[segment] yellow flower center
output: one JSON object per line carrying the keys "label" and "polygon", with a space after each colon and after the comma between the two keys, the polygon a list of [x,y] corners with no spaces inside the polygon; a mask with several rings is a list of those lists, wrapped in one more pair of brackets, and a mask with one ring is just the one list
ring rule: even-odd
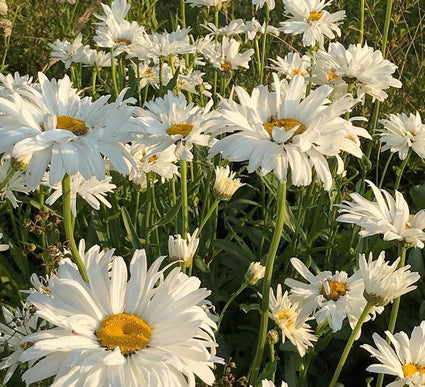
{"label": "yellow flower center", "polygon": [[320,20],[322,16],[323,15],[319,12],[313,11],[311,11],[308,19],[309,22],[316,21]]}
{"label": "yellow flower center", "polygon": [[158,156],[154,155],[150,157],[149,156],[148,163],[153,163],[158,160]]}
{"label": "yellow flower center", "polygon": [[335,79],[339,78],[339,75],[338,75],[334,73],[330,73],[327,75],[328,81],[336,80]]}
{"label": "yellow flower center", "polygon": [[101,322],[100,327],[96,333],[101,346],[105,347],[109,350],[113,350],[117,347],[119,347],[123,355],[128,355],[146,347],[150,340],[152,329],[142,318],[134,314],[120,313],[121,314],[110,315]]}
{"label": "yellow flower center", "polygon": [[180,134],[181,135],[184,137],[186,137],[191,131],[193,127],[193,124],[175,124],[168,128],[167,130],[167,134],[172,135]]}
{"label": "yellow flower center", "polygon": [[300,75],[304,77],[305,75],[306,77],[306,73],[304,72],[302,72],[298,69],[292,69],[292,74],[295,75],[299,74]]}
{"label": "yellow flower center", "polygon": [[297,135],[301,134],[305,132],[306,128],[301,122],[295,119],[289,118],[285,118],[283,119],[274,119],[268,122],[263,124],[264,129],[269,133],[270,137],[272,137],[272,131],[274,127],[284,128],[286,132],[292,129],[297,126],[298,126],[297,130],[295,131],[294,136]]}
{"label": "yellow flower center", "polygon": [[127,39],[121,38],[123,39],[119,39],[115,40],[115,43],[118,45],[130,45],[131,43],[131,41]]}
{"label": "yellow flower center", "polygon": [[226,62],[221,63],[221,67],[223,71],[223,72],[228,73],[232,70],[232,66],[229,62],[225,61]]}
{"label": "yellow flower center", "polygon": [[67,116],[58,115],[57,118],[57,122],[56,129],[68,130],[77,136],[83,136],[87,134],[89,130],[86,125],[84,121],[74,118]]}
{"label": "yellow flower center", "polygon": [[327,289],[323,284],[320,291],[322,295],[323,295],[325,299],[330,300],[336,301],[340,297],[344,296],[346,293],[346,284],[340,282],[334,281],[327,281],[327,282],[329,286],[329,293],[327,293]]}
{"label": "yellow flower center", "polygon": [[410,363],[403,366],[402,367],[404,376],[411,377],[416,373],[414,372],[418,372],[421,374],[425,374],[425,367],[421,365],[417,365]]}

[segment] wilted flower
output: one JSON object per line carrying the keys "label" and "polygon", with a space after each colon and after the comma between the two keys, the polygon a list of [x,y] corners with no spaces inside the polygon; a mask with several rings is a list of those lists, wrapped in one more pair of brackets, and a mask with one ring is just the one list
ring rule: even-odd
{"label": "wilted flower", "polygon": [[[7,244],[0,244],[0,252],[5,251],[9,249],[9,245]],[[0,241],[3,237],[3,233],[0,232]]]}
{"label": "wilted flower", "polygon": [[235,178],[235,172],[231,172],[230,168],[228,165],[224,167],[220,166],[215,167],[216,176],[214,185],[213,190],[216,197],[220,200],[230,200],[230,199],[236,191],[239,188],[244,185],[239,178]]}

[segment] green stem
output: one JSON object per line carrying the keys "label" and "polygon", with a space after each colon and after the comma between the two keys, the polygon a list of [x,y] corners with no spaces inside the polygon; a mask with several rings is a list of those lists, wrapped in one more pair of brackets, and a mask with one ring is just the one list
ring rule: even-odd
{"label": "green stem", "polygon": [[[117,82],[116,67],[115,58],[113,57],[111,57],[111,69],[112,83],[115,97],[116,97],[120,94],[119,93]],[[113,49],[111,49],[111,52],[113,52]]]}
{"label": "green stem", "polygon": [[392,8],[393,4],[393,0],[387,0],[386,8],[386,12],[384,24],[383,38],[382,45],[382,54],[385,59],[388,39],[389,30],[391,19]]}
{"label": "green stem", "polygon": [[[388,331],[393,334],[395,327],[396,323],[400,304],[400,296],[399,298],[394,299],[393,303],[389,322],[388,327]],[[401,243],[398,248],[399,252],[400,260],[398,267],[400,268],[405,266],[406,254],[406,250],[405,244]],[[377,380],[376,387],[382,387],[384,376],[384,374],[379,374]],[[389,338],[387,338],[387,342],[390,343]]]}
{"label": "green stem", "polygon": [[215,200],[208,210],[207,214],[205,216],[200,224],[196,237],[201,234],[201,232],[203,228],[211,216],[213,214],[219,203],[219,201],[220,200],[216,199]]}
{"label": "green stem", "polygon": [[390,163],[394,154],[394,153],[391,152],[385,165],[381,178],[379,183],[379,187],[377,188],[381,188],[383,184],[384,179]]}
{"label": "green stem", "polygon": [[263,35],[262,44],[261,61],[260,72],[259,83],[261,84],[263,83],[264,75],[264,71],[266,56],[267,35],[268,26],[270,19],[270,13],[268,5],[267,6],[267,2],[265,6],[266,11],[265,24],[265,29]]}
{"label": "green stem", "polygon": [[279,244],[283,231],[283,227],[285,222],[286,208],[286,183],[280,183],[277,195],[277,218],[274,232],[268,254],[266,264],[265,275],[263,279],[262,295],[261,318],[258,343],[255,356],[250,368],[250,378],[251,382],[255,383],[259,373],[267,335],[269,299],[270,293],[270,289],[273,272],[274,263]]}
{"label": "green stem", "polygon": [[185,28],[186,28],[186,23],[185,6],[185,0],[180,0],[180,5],[181,19],[182,27]]}
{"label": "green stem", "polygon": [[17,172],[19,168],[11,161],[11,166],[10,171],[6,178],[0,183],[0,192],[3,190],[16,173]]}
{"label": "green stem", "polygon": [[365,11],[365,0],[361,0],[360,5],[360,17],[359,36],[359,41],[360,45],[363,45],[364,35],[364,29]]}
{"label": "green stem", "polygon": [[364,322],[373,308],[374,306],[372,303],[368,302],[359,318],[355,327],[351,334],[347,343],[345,347],[342,355],[336,368],[332,379],[328,387],[334,387],[337,382],[343,367],[345,363],[353,344],[357,337]]}
{"label": "green stem", "polygon": [[236,292],[232,294],[232,295],[225,305],[221,313],[220,314],[217,325],[217,331],[219,331],[221,324],[223,318],[226,312],[229,307],[240,293],[244,290],[245,290],[249,283],[248,281],[245,281]]}
{"label": "green stem", "polygon": [[187,235],[188,229],[188,205],[187,182],[187,162],[183,160],[180,161],[181,184],[181,188],[182,214],[182,237],[185,239]]}
{"label": "green stem", "polygon": [[394,191],[397,191],[399,187],[401,179],[402,176],[405,168],[410,157],[411,152],[411,148],[409,148],[408,154],[407,154],[405,159],[403,160],[398,173],[397,176],[394,187]]}
{"label": "green stem", "polygon": [[69,175],[65,175],[62,181],[62,189],[63,211],[64,225],[66,237],[68,241],[71,248],[73,260],[76,264],[82,277],[84,281],[88,282],[88,278],[85,266],[81,257],[78,249],[75,242],[74,235],[74,218],[71,211],[71,179]]}

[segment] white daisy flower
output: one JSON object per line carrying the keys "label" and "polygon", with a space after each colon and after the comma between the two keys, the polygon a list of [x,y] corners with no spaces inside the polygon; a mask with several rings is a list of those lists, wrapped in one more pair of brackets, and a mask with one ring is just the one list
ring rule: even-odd
{"label": "white daisy flower", "polygon": [[105,162],[102,155],[108,157],[119,172],[125,174],[129,172],[125,159],[131,160],[122,143],[132,140],[137,127],[131,124],[133,108],[127,105],[133,100],[123,100],[123,92],[114,103],[106,104],[110,96],[103,96],[93,103],[90,97],[80,98],[76,89],[72,88],[70,79],[66,76],[59,81],[53,80],[49,81],[44,74],[39,73],[41,91],[28,87],[21,94],[14,93],[11,100],[0,98],[0,109],[5,113],[0,116],[0,136],[4,139],[0,144],[0,153],[11,153],[13,157],[28,159],[27,178],[27,186],[34,190],[40,182],[45,171],[49,168],[49,184],[53,185],[61,181],[65,174],[72,175],[79,172],[87,179],[93,176],[100,180],[105,179]]}
{"label": "white daisy flower", "polygon": [[345,16],[345,11],[340,11],[331,14],[323,8],[330,4],[325,0],[283,0],[285,11],[285,15],[289,17],[289,21],[280,22],[282,31],[288,34],[295,34],[293,35],[303,34],[302,41],[304,46],[310,47],[317,44],[322,48],[324,44],[324,37],[333,39],[337,36],[341,36],[341,32],[338,26]]}
{"label": "white daisy flower", "polygon": [[218,199],[228,201],[239,188],[245,184],[241,183],[240,179],[235,177],[236,173],[231,171],[229,165],[225,166],[216,166],[215,171],[216,176],[214,184],[213,191],[215,195]]}
{"label": "white daisy flower", "polygon": [[382,189],[380,191],[370,180],[365,180],[371,188],[377,201],[370,201],[364,198],[359,193],[351,193],[352,202],[346,201],[339,205],[339,213],[343,213],[336,220],[342,222],[355,224],[363,228],[358,234],[363,237],[378,234],[383,234],[384,241],[394,240],[398,240],[415,247],[423,249],[425,238],[425,210],[421,210],[415,215],[411,215],[409,211],[408,205],[403,196],[398,190],[395,194],[395,199],[386,191]]}
{"label": "white daisy flower", "polygon": [[103,10],[105,15],[95,15],[98,19],[105,23],[111,18],[115,19],[119,24],[126,18],[129,11],[131,7],[131,5],[127,3],[127,0],[115,0],[111,2],[111,6],[101,3]]}
{"label": "white daisy flower", "polygon": [[[272,381],[268,380],[264,380],[260,383],[262,383],[261,386],[262,387],[276,387],[274,383]],[[288,384],[286,382],[282,381],[280,387],[288,387]]]}
{"label": "white daisy flower", "polygon": [[285,284],[291,288],[290,299],[299,305],[300,309],[300,315],[306,316],[313,313],[319,325],[326,321],[333,331],[341,330],[343,321],[347,317],[353,330],[367,302],[363,296],[364,286],[362,278],[356,273],[350,277],[343,271],[333,274],[329,271],[325,271],[321,272],[317,275],[312,274],[304,264],[298,258],[291,258],[291,263],[298,272],[308,283],[302,282],[289,278],[285,280]]}
{"label": "white daisy flower", "polygon": [[[5,251],[9,249],[9,245],[7,244],[0,244],[0,252],[1,252]],[[0,242],[3,237],[3,233],[0,232]]]}
{"label": "white daisy flower", "polygon": [[15,196],[13,192],[19,192],[27,194],[31,191],[26,185],[26,179],[25,175],[22,171],[11,168],[11,156],[3,156],[0,160],[0,200],[8,199],[12,203],[13,208],[17,208],[19,202]]}
{"label": "white daisy flower", "polygon": [[140,40],[135,48],[135,53],[139,60],[152,59],[157,60],[155,59],[176,55],[190,54],[195,52],[195,46],[191,45],[191,40],[189,34],[191,28],[181,28],[178,26],[176,30],[169,33],[165,30],[162,34],[156,32],[152,34],[146,35]]}
{"label": "white daisy flower", "polygon": [[150,153],[155,154],[163,151],[173,144],[177,144],[174,153],[179,160],[191,161],[193,157],[191,150],[194,144],[203,146],[207,146],[210,136],[203,134],[206,128],[205,123],[208,119],[208,113],[213,103],[211,100],[204,109],[193,104],[195,103],[188,103],[183,93],[176,97],[170,90],[164,97],[159,97],[145,104],[144,109],[136,108],[136,117],[142,129],[146,135],[151,136],[151,140],[156,142],[158,145],[151,149]]}
{"label": "white daisy flower", "polygon": [[223,3],[224,3],[229,0],[185,0],[185,3],[190,4],[191,7],[221,7]]}
{"label": "white daisy flower", "polygon": [[196,95],[201,94],[209,98],[213,95],[208,91],[212,89],[212,85],[207,82],[203,80],[204,73],[198,70],[191,70],[186,74],[179,74],[177,82],[176,87],[178,91],[184,90]]}
{"label": "white daisy flower", "polygon": [[266,23],[265,21],[262,25],[256,18],[252,18],[251,20],[246,22],[245,30],[244,31],[246,35],[246,39],[250,41],[255,39],[258,33],[259,34],[263,34],[267,32],[267,34],[275,36],[279,36],[281,34],[280,33],[279,29],[269,24],[266,30]]}
{"label": "white daisy flower", "polygon": [[255,6],[255,10],[257,11],[261,8],[266,4],[270,10],[273,10],[275,7],[275,0],[252,0],[252,5]]}
{"label": "white daisy flower", "polygon": [[41,328],[41,326],[37,326],[37,318],[31,312],[32,308],[27,302],[22,309],[16,308],[15,310],[11,311],[3,306],[2,309],[5,324],[0,323],[0,348],[10,354],[0,361],[0,370],[7,370],[2,384],[6,385],[20,364],[20,356],[28,346],[21,340],[26,336],[35,332]]}
{"label": "white daisy flower", "polygon": [[37,309],[36,315],[50,323],[53,328],[27,336],[23,341],[34,344],[21,355],[21,361],[35,361],[33,365],[22,377],[27,385],[54,376],[53,386],[77,385],[116,386],[130,386],[187,387],[195,385],[195,377],[199,377],[203,383],[210,385],[214,382],[213,366],[219,359],[215,357],[214,323],[208,316],[203,307],[210,291],[200,287],[200,281],[195,277],[188,277],[176,268],[165,274],[167,268],[159,269],[164,257],[159,258],[148,268],[144,250],[138,250],[134,253],[130,266],[130,278],[123,258],[113,255],[113,250],[101,251],[97,245],[85,252],[84,243],[80,243],[80,253],[87,269],[89,283],[85,282],[69,259],[62,260],[57,273],[49,279],[49,289],[52,295],[33,293],[27,298]]}
{"label": "white daisy flower", "polygon": [[248,69],[249,67],[249,62],[254,52],[254,49],[249,49],[239,54],[240,43],[232,38],[228,38],[224,36],[221,42],[216,45],[211,45],[204,49],[202,51],[203,56],[215,67],[221,70],[225,73],[228,73],[241,67]]}
{"label": "white daisy flower", "polygon": [[22,89],[24,89],[29,86],[36,86],[32,83],[33,79],[30,75],[25,75],[21,76],[18,71],[13,74],[9,74],[5,75],[0,73],[0,97],[4,97],[11,96],[14,92],[18,92]]}
{"label": "white daisy flower", "polygon": [[[261,176],[273,171],[281,182],[287,181],[288,170],[291,170],[292,183],[297,186],[310,184],[312,180],[312,169],[314,168],[325,189],[330,190],[332,183],[332,177],[325,156],[336,156],[338,161],[338,174],[343,172],[343,164],[339,154],[342,149],[341,143],[346,144],[347,137],[352,133],[352,123],[338,116],[348,111],[357,102],[351,96],[347,95],[331,104],[327,98],[333,89],[325,86],[316,89],[305,98],[306,85],[303,77],[297,74],[288,85],[287,81],[279,82],[278,75],[274,74],[274,91],[269,91],[266,86],[257,86],[250,95],[241,87],[235,87],[235,92],[240,102],[229,100],[223,100],[217,115],[211,125],[211,130],[215,136],[225,132],[231,132],[228,136],[217,141],[210,150],[211,157],[220,152],[224,157],[237,162],[248,160],[248,172],[253,172],[259,167]],[[362,155],[358,144],[352,141],[356,149],[349,152],[355,155]]]}
{"label": "white daisy flower", "polygon": [[205,25],[201,24],[201,26],[205,27],[210,33],[216,36],[226,36],[228,37],[244,33],[246,29],[246,25],[243,19],[232,19],[228,24],[221,27],[217,28],[214,23],[209,23]]}
{"label": "white daisy flower", "polygon": [[291,79],[298,74],[304,77],[308,75],[308,72],[311,62],[310,58],[306,55],[300,56],[300,54],[295,52],[290,52],[283,58],[277,56],[276,59],[277,60],[271,59],[272,64],[270,68],[280,74],[285,76],[289,79]]}
{"label": "white daisy flower", "polygon": [[408,117],[405,113],[399,114],[390,114],[387,119],[378,120],[385,128],[380,130],[380,140],[383,144],[382,151],[390,150],[393,153],[398,152],[399,158],[403,161],[407,156],[410,147],[420,158],[425,158],[425,125],[422,121],[419,112],[416,111],[416,114],[410,114]]}
{"label": "white daisy flower", "polygon": [[354,82],[354,86],[358,97],[363,99],[366,93],[374,99],[381,101],[385,100],[388,96],[385,90],[391,87],[400,88],[402,85],[400,81],[391,76],[398,67],[383,57],[381,51],[368,47],[367,42],[363,47],[359,44],[353,45],[352,43],[347,50],[340,42],[329,43],[328,51],[320,50],[316,53],[317,63],[313,71],[314,75],[313,80],[317,83],[322,84],[327,83],[339,85],[345,83],[344,78],[350,82]]}
{"label": "white daisy flower", "polygon": [[385,259],[385,253],[383,250],[375,261],[371,253],[369,253],[368,261],[366,261],[365,254],[359,254],[359,272],[363,279],[365,286],[364,296],[375,305],[380,306],[384,306],[393,300],[415,289],[417,285],[412,285],[420,279],[420,275],[416,272],[410,272],[410,264],[397,269],[400,259],[399,257],[390,265]]}
{"label": "white daisy flower", "polygon": [[282,296],[282,289],[280,284],[277,285],[276,298],[272,288],[270,290],[269,315],[280,329],[282,334],[282,341],[284,344],[286,337],[296,346],[301,358],[305,355],[306,350],[314,344],[311,342],[317,341],[317,337],[313,334],[310,326],[306,322],[308,318],[299,315],[299,305],[291,302],[287,291]]}
{"label": "white daisy flower", "polygon": [[386,340],[375,333],[372,337],[377,348],[367,344],[361,346],[380,362],[380,364],[374,364],[368,367],[367,371],[395,376],[395,380],[386,386],[393,387],[422,387],[425,383],[425,320],[418,326],[414,327],[410,339],[405,332],[400,332],[393,335],[388,331],[385,332],[392,345],[388,344]]}
{"label": "white daisy flower", "polygon": [[[107,194],[113,192],[117,185],[111,183],[112,177],[107,175],[104,180],[99,180],[94,177],[86,179],[79,173],[76,174],[71,176],[71,181],[70,185],[71,191],[71,210],[73,215],[77,216],[77,195],[86,201],[93,209],[100,210],[100,203],[104,204],[107,208],[111,208],[111,204],[106,199]],[[50,186],[54,191],[46,200],[46,204],[51,205],[57,201],[62,195],[62,185],[60,183]]]}
{"label": "white daisy flower", "polygon": [[[173,144],[164,150],[164,151],[153,154],[152,151],[155,147],[155,145],[148,145],[141,143],[134,143],[130,145],[125,145],[128,151],[134,159],[134,164],[131,168],[129,175],[129,180],[136,184],[142,189],[147,189],[147,176],[151,171],[161,177],[161,181],[164,182],[167,178],[167,180],[179,175],[178,168],[176,164],[177,158],[174,152],[176,146]],[[146,138],[142,141],[146,142]]]}
{"label": "white daisy flower", "polygon": [[188,233],[186,239],[183,239],[180,234],[169,236],[168,245],[169,256],[170,260],[175,261],[182,261],[184,266],[189,267],[192,263],[193,258],[195,254],[199,244],[199,238],[196,237],[198,233],[198,228],[196,228],[192,235]]}
{"label": "white daisy flower", "polygon": [[79,63],[83,61],[84,55],[84,50],[90,47],[82,45],[82,35],[83,34],[79,33],[72,43],[67,40],[60,41],[58,38],[55,43],[48,43],[48,45],[52,50],[51,57],[60,61],[64,63],[66,69],[69,69],[73,63]]}
{"label": "white daisy flower", "polygon": [[[87,45],[81,53],[81,63],[88,66],[95,66],[99,68],[111,67],[112,55],[111,53],[100,50],[90,49]],[[116,61],[116,59],[113,60]]]}
{"label": "white daisy flower", "polygon": [[94,37],[95,44],[99,47],[113,49],[113,55],[114,57],[124,52],[130,57],[134,57],[137,56],[137,50],[139,43],[145,38],[145,29],[136,22],[130,22],[126,20],[119,22],[114,18],[110,17],[104,23],[100,23],[96,29],[96,34]]}

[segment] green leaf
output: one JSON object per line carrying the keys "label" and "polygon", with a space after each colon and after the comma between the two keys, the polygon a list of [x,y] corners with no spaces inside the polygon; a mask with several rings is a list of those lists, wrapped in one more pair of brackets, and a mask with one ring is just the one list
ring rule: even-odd
{"label": "green leaf", "polygon": [[133,248],[137,249],[141,247],[141,244],[137,234],[136,229],[132,222],[131,218],[126,208],[125,207],[121,207],[121,213],[124,224],[124,226],[126,230],[128,238],[132,244]]}

